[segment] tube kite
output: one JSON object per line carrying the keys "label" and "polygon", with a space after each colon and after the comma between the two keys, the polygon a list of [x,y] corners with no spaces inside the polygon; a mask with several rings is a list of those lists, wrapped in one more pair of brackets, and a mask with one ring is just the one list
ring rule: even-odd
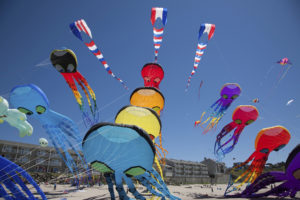
{"label": "tube kite", "polygon": [[[204,23],[206,24],[201,24],[198,37],[198,42],[195,59],[194,60],[194,64],[193,69],[189,77],[187,83],[186,90],[186,92],[189,86],[190,86],[192,77],[195,73],[197,69],[203,54],[207,46],[208,40],[209,40],[213,37],[215,30],[215,26],[214,24],[210,24]],[[207,40],[202,38],[204,34],[207,34],[208,38]]]}
{"label": "tube kite", "polygon": [[151,10],[151,23],[153,27],[153,38],[154,46],[155,62],[157,62],[158,58],[158,51],[160,48],[162,42],[164,29],[165,26],[167,21],[167,9],[165,8],[153,7]]}
{"label": "tube kite", "polygon": [[108,74],[110,74],[110,75],[121,83],[125,89],[129,89],[128,88],[123,81],[114,74],[104,58],[103,55],[96,45],[93,39],[91,31],[84,19],[80,19],[70,24],[70,26],[69,26],[73,34],[86,45],[91,52],[95,55],[97,59],[101,62]]}

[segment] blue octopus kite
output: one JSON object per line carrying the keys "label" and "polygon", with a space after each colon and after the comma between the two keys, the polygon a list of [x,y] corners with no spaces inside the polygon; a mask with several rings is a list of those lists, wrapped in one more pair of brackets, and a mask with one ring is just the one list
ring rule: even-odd
{"label": "blue octopus kite", "polygon": [[[68,151],[69,146],[77,155],[81,161],[82,165],[88,168],[86,163],[79,153],[76,147],[81,143],[82,139],[79,134],[78,128],[74,122],[69,118],[54,111],[50,109],[48,99],[43,91],[37,86],[33,84],[27,84],[29,85],[24,85],[13,88],[10,94],[10,102],[12,106],[16,108],[23,113],[29,116],[32,116],[41,122],[42,125],[48,134],[57,152],[65,163],[73,175],[78,175],[79,171],[74,160]],[[77,145],[72,145],[71,138],[75,140]],[[59,148],[62,148],[63,152],[60,151]]]}
{"label": "blue octopus kite", "polygon": [[[37,199],[32,193],[26,185],[23,180],[25,180],[29,182],[36,190],[43,200],[47,200],[46,196],[33,179],[26,171],[16,164],[1,156],[0,157],[0,197],[2,197],[6,200],[37,200]],[[5,187],[2,186],[4,185]]]}
{"label": "blue octopus kite", "polygon": [[[120,200],[127,200],[129,199],[123,187],[123,179],[129,187],[129,191],[138,199],[147,200],[136,189],[131,179],[133,176],[153,194],[163,199],[168,198],[172,200],[178,200],[179,198],[172,195],[158,173],[152,167],[155,155],[155,148],[148,134],[142,129],[133,125],[124,125],[112,123],[100,123],[93,126],[87,133],[84,138],[82,143],[84,156],[89,164],[90,162],[93,168],[105,174],[112,200],[115,196],[112,189],[113,187],[112,179],[114,179],[116,184],[116,188],[119,194]],[[153,185],[157,190],[153,189]]]}

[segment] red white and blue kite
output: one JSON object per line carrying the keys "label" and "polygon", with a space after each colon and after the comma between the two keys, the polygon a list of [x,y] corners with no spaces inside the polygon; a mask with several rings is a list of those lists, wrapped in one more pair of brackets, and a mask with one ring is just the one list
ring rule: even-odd
{"label": "red white and blue kite", "polygon": [[[84,19],[80,19],[70,24],[70,28],[73,34],[79,39],[84,42],[84,43],[88,48],[97,58],[103,65],[106,70],[112,77],[116,79],[123,85],[125,89],[129,89],[127,87],[122,80],[115,75],[111,70],[109,66],[105,60],[102,53],[101,52],[95,44],[93,40],[91,31],[89,27],[87,25]],[[82,34],[84,33],[85,35]]]}
{"label": "red white and blue kite", "polygon": [[[203,54],[204,54],[204,50],[205,50],[207,46],[207,42],[213,37],[215,30],[215,26],[214,24],[210,24],[204,23],[206,24],[201,24],[199,32],[198,40],[198,44],[194,61],[194,66],[192,71],[188,79],[188,82],[186,88],[186,92],[190,85],[191,79],[192,77],[195,73],[198,67],[198,66]],[[206,34],[208,35],[208,40],[207,40],[202,38],[202,34],[203,35]]]}
{"label": "red white and blue kite", "polygon": [[153,38],[155,53],[155,62],[157,62],[158,56],[158,51],[160,48],[162,42],[162,38],[165,24],[166,24],[167,20],[167,10],[166,8],[162,8],[154,7],[151,11],[151,21],[153,28]]}

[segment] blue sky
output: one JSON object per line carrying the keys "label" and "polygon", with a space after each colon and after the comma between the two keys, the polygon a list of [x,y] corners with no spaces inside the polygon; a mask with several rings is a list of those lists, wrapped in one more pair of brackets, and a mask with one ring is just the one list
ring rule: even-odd
{"label": "blue sky", "polygon": [[[161,117],[162,122],[163,146],[169,151],[168,158],[201,161],[205,157],[214,158],[213,149],[216,136],[219,130],[231,121],[232,112],[236,106],[251,104],[251,100],[258,97],[262,101],[256,105],[260,113],[260,118],[244,130],[234,151],[225,157],[224,161],[229,167],[234,161],[245,161],[254,150],[254,140],[260,129],[276,125],[284,125],[292,134],[291,142],[279,152],[272,152],[268,159],[271,163],[285,161],[289,152],[300,142],[300,120],[299,67],[300,26],[298,26],[300,17],[300,4],[297,0],[259,1],[248,1],[230,0],[226,1],[184,0],[139,1],[141,0],[91,1],[14,1],[2,0],[0,4],[0,22],[1,26],[0,39],[1,64],[0,83],[0,95],[7,98],[10,90],[17,85],[32,83],[38,85],[47,95],[52,109],[71,118],[79,125],[83,137],[87,130],[82,124],[80,111],[71,91],[60,74],[53,68],[48,60],[51,50],[67,47],[76,53],[78,60],[78,69],[87,80],[96,94],[101,121],[112,121],[120,108],[129,104],[129,98],[132,90],[143,85],[143,80],[140,75],[140,70],[145,63],[153,61],[154,56],[152,27],[150,21],[150,11],[152,7],[164,7],[168,9],[168,17],[158,61],[164,68],[165,76],[159,87],[165,98],[165,108]],[[216,132],[203,135],[201,128],[194,128],[194,121],[199,119],[201,113],[219,98],[219,92],[223,84],[228,82],[238,82],[242,88],[242,94],[230,107],[220,123]],[[108,75],[101,64],[69,30],[69,23],[84,18],[91,29],[95,41],[115,74],[122,78],[130,88],[129,93],[115,80]],[[209,43],[188,92],[185,92],[186,82],[193,66],[199,28],[201,23],[212,23],[216,25],[215,35]],[[11,127],[7,124],[0,124],[0,139],[37,144],[40,137],[49,138],[38,122],[30,118],[29,122],[34,126],[33,136],[20,138],[17,129]],[[284,79],[280,82],[279,86],[271,91],[281,68],[274,63],[282,57],[288,57],[293,65]],[[198,100],[198,87],[201,80],[205,81]],[[295,99],[291,105],[286,106],[287,100]],[[36,66],[43,62],[44,66]]]}

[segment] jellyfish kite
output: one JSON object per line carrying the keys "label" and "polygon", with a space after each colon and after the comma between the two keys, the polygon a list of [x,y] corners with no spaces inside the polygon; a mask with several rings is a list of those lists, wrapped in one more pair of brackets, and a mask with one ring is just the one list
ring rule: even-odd
{"label": "jellyfish kite", "polygon": [[162,41],[164,29],[165,26],[167,21],[167,9],[165,8],[153,7],[151,10],[151,23],[153,27],[153,37],[155,58],[155,62],[157,62],[158,58],[158,51],[160,48]]}
{"label": "jellyfish kite", "polygon": [[148,63],[144,65],[141,71],[141,74],[144,80],[144,86],[147,87],[153,87],[159,89],[160,82],[161,82],[164,77],[164,73],[163,69],[159,64],[155,63]]}
{"label": "jellyfish kite", "polygon": [[78,39],[82,41],[98,60],[101,62],[108,74],[110,74],[110,75],[121,83],[125,89],[129,89],[128,88],[123,81],[114,74],[104,58],[103,54],[101,52],[96,45],[93,39],[91,31],[84,19],[80,19],[70,24],[69,26],[72,32]]}
{"label": "jellyfish kite", "polygon": [[[215,26],[214,24],[210,24],[204,23],[206,24],[201,24],[198,37],[198,42],[195,59],[194,60],[194,64],[193,69],[188,79],[186,88],[186,92],[191,83],[192,76],[195,74],[203,54],[204,54],[204,50],[206,49],[208,41],[213,37],[215,30]],[[205,33],[206,35],[207,33],[208,38],[203,38]]]}
{"label": "jellyfish kite", "polygon": [[144,107],[153,109],[159,116],[164,107],[164,104],[165,100],[163,94],[157,89],[153,87],[139,87],[141,88],[136,88],[132,93],[130,97],[130,104],[134,106]]}
{"label": "jellyfish kite", "polygon": [[[220,96],[221,96],[210,108],[206,113],[206,111],[202,113],[200,120],[199,120],[195,122],[195,126],[199,125],[202,126],[207,123],[208,123],[203,133],[207,133],[208,132],[212,129],[216,127],[218,123],[222,118],[225,113],[225,112],[236,98],[240,95],[241,91],[241,87],[236,83],[226,83],[221,89]],[[205,114],[208,114],[208,118],[204,121]]]}
{"label": "jellyfish kite", "polygon": [[[239,165],[235,166],[232,170],[240,168],[247,165],[251,160],[252,162],[248,169],[233,181],[231,179],[228,184],[227,188],[225,192],[225,197],[229,193],[233,191],[237,190],[246,183],[253,183],[256,179],[261,174],[268,159],[269,154],[273,151],[278,151],[287,145],[291,137],[289,131],[285,127],[281,126],[273,126],[275,127],[264,128],[257,134],[255,142],[255,151],[246,161]],[[235,186],[232,184],[236,184],[238,181],[241,182],[239,185]]]}
{"label": "jellyfish kite", "polygon": [[[274,171],[265,173],[261,175],[250,185],[240,194],[232,195],[227,195],[230,197],[255,198],[259,198],[268,196],[272,195],[280,198],[290,196],[291,198],[295,198],[296,193],[300,191],[300,144],[292,150],[287,159],[285,163],[285,172]],[[279,185],[265,192],[261,193],[257,193],[262,189],[268,187],[266,186],[277,183]]]}
{"label": "jellyfish kite", "polygon": [[[83,166],[87,167],[86,163],[78,152],[82,139],[80,136],[78,128],[74,122],[69,118],[54,111],[50,109],[48,99],[45,93],[37,86],[33,84],[17,86],[10,91],[10,102],[12,106],[16,108],[20,111],[29,116],[32,116],[40,122],[46,131],[50,138],[57,152],[60,156],[70,171],[73,175],[77,175],[79,171],[75,161],[67,150],[70,148],[76,153]],[[76,145],[71,144],[73,139],[76,143]],[[63,151],[61,152],[60,147]]]}
{"label": "jellyfish kite", "polygon": [[136,189],[132,181],[131,177],[135,178],[153,194],[163,199],[168,198],[172,200],[180,199],[171,194],[166,185],[153,167],[152,167],[155,155],[155,148],[147,132],[139,127],[134,125],[130,125],[110,123],[99,123],[90,129],[85,136],[82,143],[84,156],[94,169],[106,174],[111,194],[111,199],[114,199],[112,180],[112,173],[114,177],[117,191],[121,200],[130,200],[126,193],[123,186],[123,180],[128,186],[130,191],[136,199],[147,200]]}
{"label": "jellyfish kite", "polygon": [[[238,141],[240,135],[246,126],[247,126],[257,120],[259,114],[257,109],[253,106],[249,105],[240,105],[235,109],[233,113],[232,118],[233,121],[225,126],[217,136],[214,149],[215,154],[218,158],[222,158],[227,154],[233,150]],[[234,132],[232,136],[226,141],[222,143],[222,139],[227,135],[234,130]],[[229,143],[232,142],[232,144]]]}
{"label": "jellyfish kite", "polygon": [[[72,50],[68,49],[61,50],[55,50],[51,52],[50,59],[52,64],[55,68],[64,78],[67,83],[71,89],[82,112],[83,120],[88,128],[99,121],[99,115],[98,110],[96,102],[96,96],[94,92],[88,83],[86,79],[82,76],[80,72],[77,71],[77,59],[75,54]],[[90,110],[92,114],[92,119],[88,116],[90,116],[84,107],[84,102],[82,96],[76,87],[75,80],[84,92],[89,105]],[[93,106],[91,102],[90,97],[92,98]]]}
{"label": "jellyfish kite", "polygon": [[[29,188],[28,185],[33,186],[35,189],[37,193],[42,199],[43,200],[47,200],[46,196],[45,195],[38,185],[30,175],[22,168],[16,164],[9,160],[1,156],[0,157],[0,197],[2,197],[6,200],[35,200],[37,199]],[[24,182],[26,181],[27,183]]]}
{"label": "jellyfish kite", "polygon": [[[155,143],[155,139],[159,136],[161,137],[161,122],[159,117],[157,113],[152,109],[147,108],[143,107],[133,106],[126,106],[122,108],[121,108],[115,118],[115,123],[120,124],[130,125],[134,125],[139,127],[146,131],[154,144],[157,148],[156,149],[156,155],[155,160],[154,160],[160,172],[161,176],[163,175],[160,163],[164,164],[165,159],[164,161],[166,151],[162,146]],[[165,154],[163,156],[161,155],[159,149],[161,149],[163,154]]]}
{"label": "jellyfish kite", "polygon": [[27,134],[28,136],[32,135],[33,131],[33,127],[26,121],[27,119],[25,114],[16,109],[9,109],[9,105],[8,101],[4,98],[0,96],[0,123],[2,123],[5,121],[11,125],[19,130],[19,136],[22,137],[26,136]]}

